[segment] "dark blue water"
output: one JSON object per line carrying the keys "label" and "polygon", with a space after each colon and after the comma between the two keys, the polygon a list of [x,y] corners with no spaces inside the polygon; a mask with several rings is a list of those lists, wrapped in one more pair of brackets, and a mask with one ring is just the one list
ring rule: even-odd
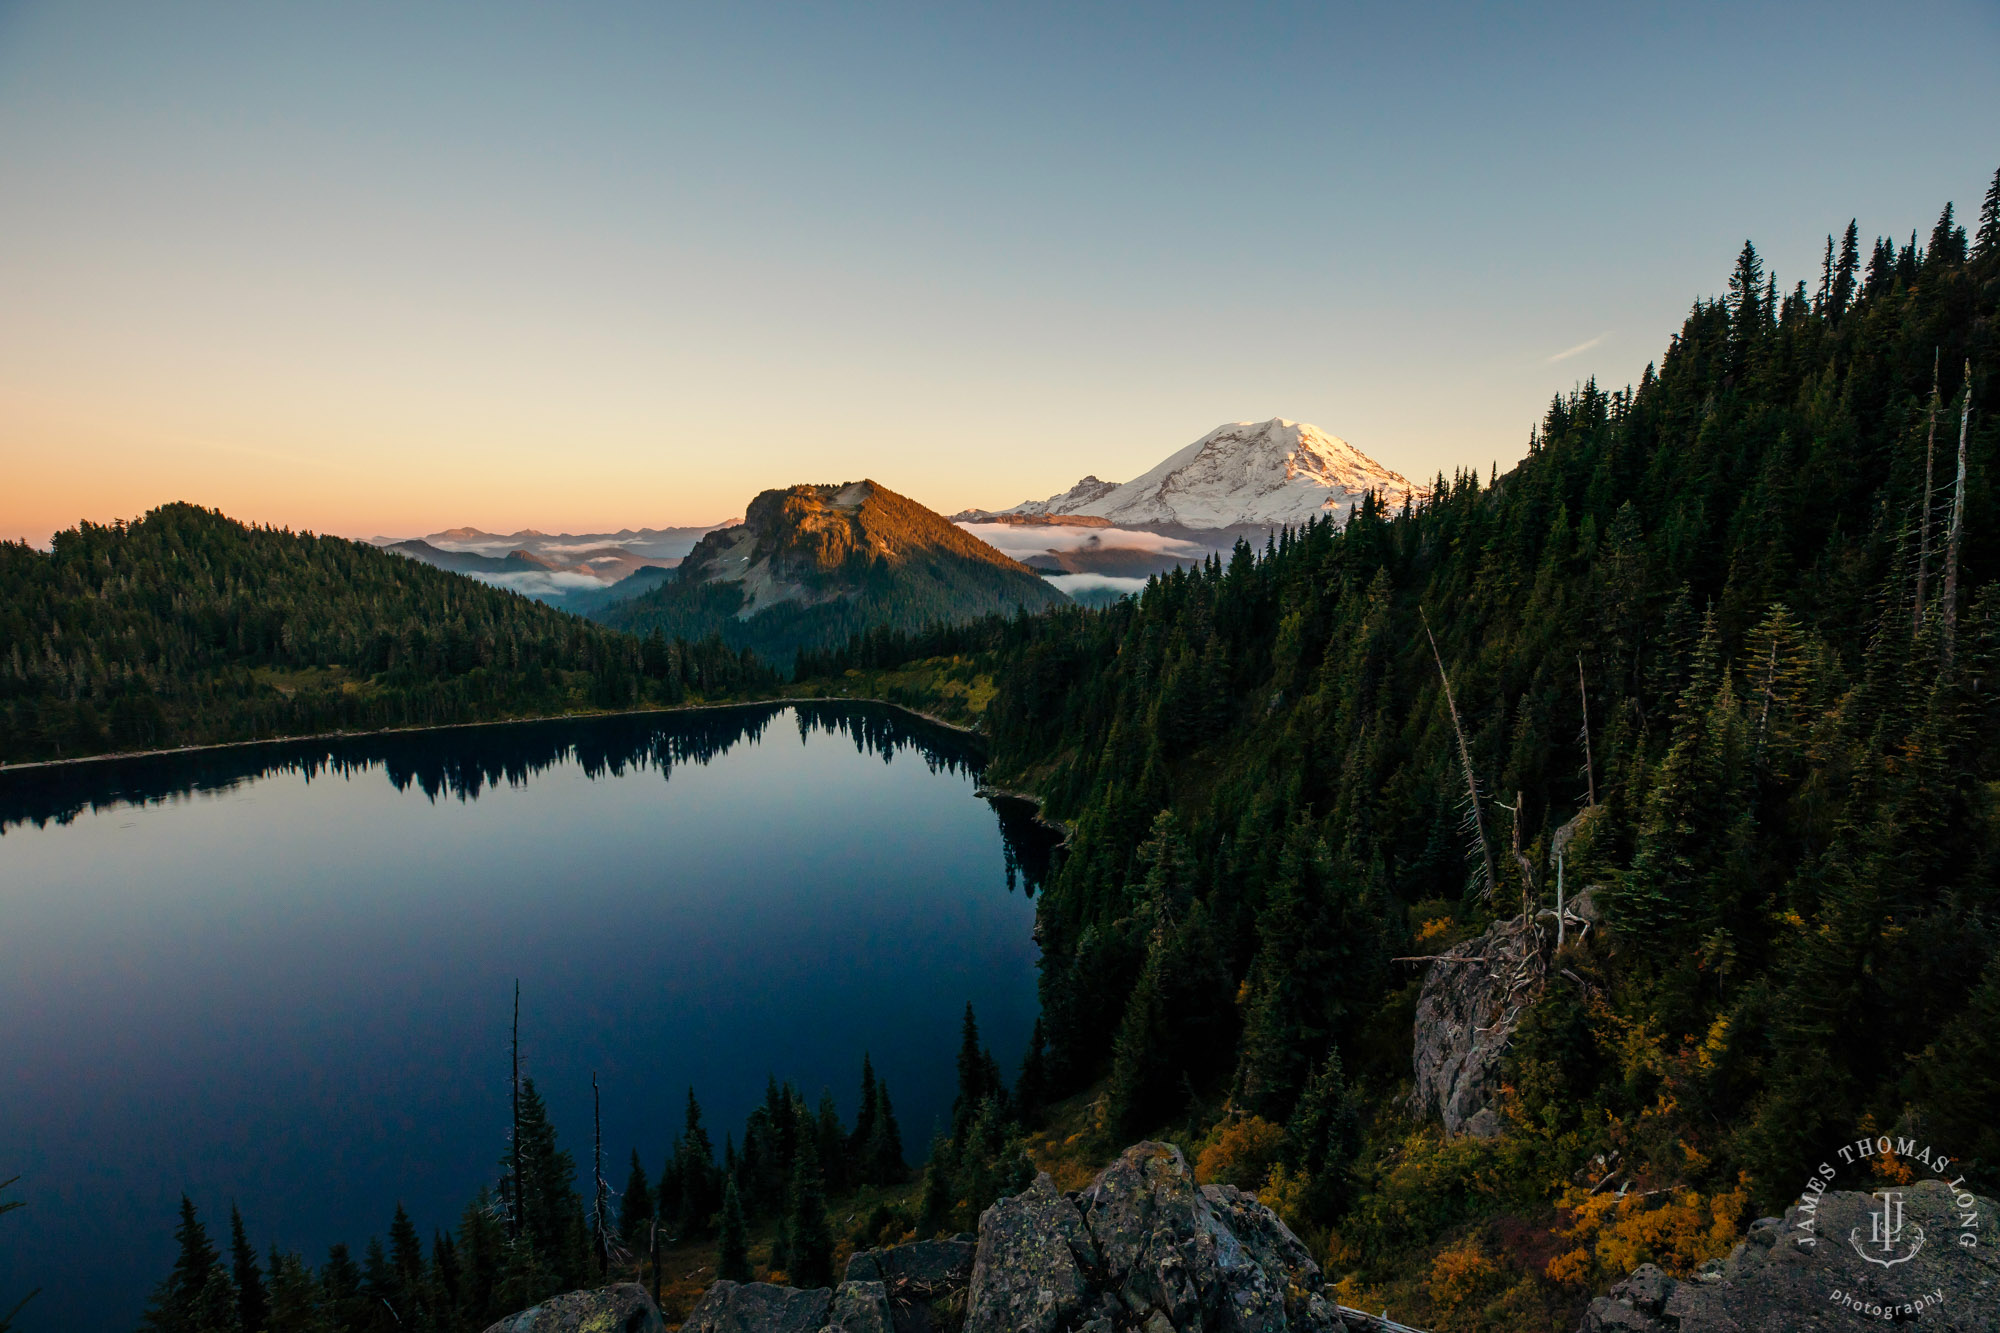
{"label": "dark blue water", "polygon": [[958,737],[886,709],[759,707],[674,715],[471,728],[0,773],[0,1179],[19,1172],[26,1208],[0,1218],[0,1311],[39,1284],[21,1324],[29,1333],[129,1328],[173,1254],[171,1231],[183,1189],[224,1239],[232,1200],[261,1251],[274,1242],[320,1261],[328,1244],[382,1233],[400,1200],[426,1237],[496,1175],[507,1127],[508,1027],[515,978],[522,984],[522,1050],[568,1147],[588,1163],[591,1071],[602,1083],[608,1174],[621,1184],[631,1148],[656,1172],[694,1085],[716,1141],[739,1127],[772,1073],[816,1098],[828,1086],[850,1118],[864,1049],[887,1080],[913,1154],[948,1113],[961,1008],[971,1000],[1002,1067],[1017,1066],[1034,1014],[1031,882],[1047,848],[1020,816],[973,797],[978,758]]}

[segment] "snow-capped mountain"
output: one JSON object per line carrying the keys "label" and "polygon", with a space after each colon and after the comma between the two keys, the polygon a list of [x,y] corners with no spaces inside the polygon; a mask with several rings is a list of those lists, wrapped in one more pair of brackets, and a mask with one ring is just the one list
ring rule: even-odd
{"label": "snow-capped mountain", "polygon": [[1328,513],[1340,518],[1371,489],[1394,507],[1417,491],[1406,478],[1382,466],[1346,442],[1309,424],[1275,418],[1261,423],[1230,423],[1217,428],[1137,478],[1121,485],[1086,477],[1068,491],[1044,501],[1029,501],[999,512],[969,511],[956,517],[962,521],[990,520],[1003,515],[1096,517],[1127,527],[1164,525],[1187,529],[1295,525]]}

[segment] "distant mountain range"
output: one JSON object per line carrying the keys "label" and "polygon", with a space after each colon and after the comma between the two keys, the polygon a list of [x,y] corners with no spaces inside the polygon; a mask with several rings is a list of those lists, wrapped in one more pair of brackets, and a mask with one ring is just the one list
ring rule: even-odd
{"label": "distant mountain range", "polygon": [[[796,515],[800,540],[830,539],[841,527],[826,515],[851,513],[865,544],[887,526],[925,532],[920,547],[991,565],[982,550],[1017,575],[1041,574],[1041,586],[1020,605],[1053,589],[1084,603],[1100,603],[1141,589],[1147,577],[1229,550],[1240,537],[1260,545],[1273,530],[1329,515],[1339,520],[1370,491],[1392,508],[1421,492],[1405,478],[1312,424],[1277,419],[1219,426],[1122,485],[1087,476],[1061,494],[996,511],[967,509],[947,520],[871,481],[765,492],[753,505],[812,509],[802,497],[812,491],[826,512]],[[779,603],[791,608],[768,623],[791,622],[809,609],[843,602],[842,610],[813,612],[808,621],[843,622],[861,605],[889,606],[880,587],[864,595],[859,584],[828,595],[825,569],[803,579],[791,549],[764,548],[784,523],[772,510],[759,522],[556,535],[528,528],[503,535],[463,526],[408,539],[376,537],[376,546],[595,618],[621,624],[620,604],[648,595],[654,601],[631,611],[635,624],[728,625],[731,642],[775,644],[788,661],[792,629],[770,636],[740,628]],[[926,582],[942,575],[893,562],[899,607],[921,605],[944,617],[954,600]],[[696,589],[715,584],[741,585],[742,602],[714,615],[719,594]],[[692,582],[670,575],[685,558],[701,566]],[[982,611],[998,603],[983,594],[971,599]]]}
{"label": "distant mountain range", "polygon": [[610,534],[549,534],[530,529],[500,535],[469,527],[454,528],[412,539],[373,537],[372,544],[437,567],[462,573],[571,610],[588,612],[659,585],[661,571],[673,569],[703,535],[722,525],[692,527],[625,529]]}
{"label": "distant mountain range", "polygon": [[933,511],[869,479],[840,485],[803,485],[763,492],[750,502],[743,524],[711,531],[699,540],[676,573],[648,592],[601,609],[595,618],[641,635],[660,629],[668,638],[700,639],[712,634],[784,667],[800,650],[840,646],[854,633],[879,626],[907,629],[1020,609],[1039,610],[1066,602],[1066,594],[1002,551],[961,531]]}
{"label": "distant mountain range", "polygon": [[1229,549],[1240,536],[1260,541],[1271,531],[1329,515],[1339,521],[1371,490],[1391,507],[1422,493],[1405,478],[1371,459],[1349,444],[1309,424],[1274,418],[1265,422],[1224,424],[1181,449],[1141,476],[1120,485],[1088,475],[1064,493],[997,511],[970,509],[951,516],[963,529],[1039,569],[1061,572],[1056,581],[1079,595],[1094,589],[1129,590],[1149,575]]}

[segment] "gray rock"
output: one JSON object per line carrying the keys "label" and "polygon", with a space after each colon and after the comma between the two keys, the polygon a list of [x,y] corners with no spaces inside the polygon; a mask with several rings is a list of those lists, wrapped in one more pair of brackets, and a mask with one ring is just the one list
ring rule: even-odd
{"label": "gray rock", "polygon": [[856,1253],[847,1267],[847,1281],[880,1281],[890,1288],[892,1295],[900,1292],[927,1297],[969,1285],[976,1252],[976,1238],[925,1241]]}
{"label": "gray rock", "polygon": [[648,1292],[637,1284],[622,1284],[606,1288],[565,1293],[492,1324],[485,1333],[663,1333],[664,1323]]}
{"label": "gray rock", "polygon": [[1217,1333],[1283,1333],[1288,1328],[1286,1267],[1275,1255],[1283,1248],[1282,1225],[1274,1216],[1250,1230],[1269,1256],[1264,1263],[1228,1222],[1232,1212],[1247,1225],[1249,1210],[1269,1212],[1234,1190],[1222,1195],[1222,1209],[1199,1187],[1178,1147],[1147,1141],[1129,1148],[1083,1193],[1084,1221],[1099,1248],[1104,1281],[1135,1314],[1157,1315],[1175,1330],[1213,1330]]}
{"label": "gray rock", "polygon": [[980,1218],[978,1243],[970,1283],[965,1333],[1053,1333],[1072,1326],[1089,1302],[1093,1291],[1085,1270],[1097,1267],[1098,1254],[1076,1208],[1059,1192],[1044,1173],[1022,1194],[995,1202]]}
{"label": "gray rock", "polygon": [[1316,1294],[1323,1284],[1323,1274],[1305,1246],[1277,1215],[1251,1195],[1229,1185],[1203,1185],[1202,1194],[1257,1265],[1281,1287],[1290,1324],[1296,1328],[1335,1327],[1333,1309]]}
{"label": "gray rock", "polygon": [[691,1311],[681,1333],[819,1333],[827,1324],[833,1293],[827,1288],[804,1290],[764,1283],[741,1284],[729,1281],[717,1281]]}
{"label": "gray rock", "polygon": [[1851,1330],[1871,1324],[1910,1323],[1935,1333],[1995,1333],[2000,1330],[2000,1257],[1989,1242],[1995,1202],[1976,1199],[1978,1246],[1957,1244],[1963,1214],[1944,1183],[1926,1179],[1904,1190],[1905,1226],[1921,1227],[1926,1242],[1911,1260],[1889,1268],[1866,1262],[1849,1242],[1853,1232],[1866,1239],[1877,1201],[1867,1193],[1836,1191],[1821,1196],[1813,1233],[1797,1229],[1804,1216],[1795,1204],[1784,1219],[1760,1218],[1728,1258],[1695,1281],[1678,1282],[1652,1265],[1644,1265],[1591,1304],[1581,1325],[1582,1333],[1808,1333],[1815,1330]]}
{"label": "gray rock", "polygon": [[[1439,1118],[1449,1134],[1467,1132],[1471,1121],[1489,1105],[1498,1086],[1500,1059],[1519,1017],[1518,1008],[1506,1002],[1511,979],[1532,946],[1533,936],[1516,919],[1496,923],[1478,938],[1453,947],[1430,964],[1421,989],[1414,1026],[1415,1083],[1410,1106],[1416,1116]],[[1480,1122],[1479,1129],[1498,1131],[1498,1116]]]}
{"label": "gray rock", "polygon": [[846,1269],[848,1281],[879,1281],[885,1285],[896,1333],[933,1333],[936,1329],[956,1327],[962,1317],[976,1251],[976,1237],[969,1234],[949,1239],[917,1242],[855,1254]]}
{"label": "gray rock", "polygon": [[895,1333],[895,1324],[885,1286],[881,1281],[849,1281],[834,1289],[826,1327],[821,1333]]}

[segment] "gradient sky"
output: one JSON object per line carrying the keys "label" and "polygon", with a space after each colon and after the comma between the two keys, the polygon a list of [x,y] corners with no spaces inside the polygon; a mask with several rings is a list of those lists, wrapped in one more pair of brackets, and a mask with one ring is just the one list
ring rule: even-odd
{"label": "gradient sky", "polygon": [[1623,385],[1656,356],[1692,299],[1717,292],[1744,237],[1754,237],[1784,281],[1817,276],[1822,236],[1858,213],[1864,236],[1929,228],[1945,199],[1974,211],[2000,155],[2000,5],[1881,4],[1004,7],[0,4],[0,537],[28,537],[185,498],[257,520],[366,537],[459,525],[575,531],[720,520],[765,486],[870,476],[942,510],[1046,496],[1088,472],[1124,481],[1222,421],[1282,416],[1312,421],[1409,476],[1515,459],[1548,396],[1588,376]]}

